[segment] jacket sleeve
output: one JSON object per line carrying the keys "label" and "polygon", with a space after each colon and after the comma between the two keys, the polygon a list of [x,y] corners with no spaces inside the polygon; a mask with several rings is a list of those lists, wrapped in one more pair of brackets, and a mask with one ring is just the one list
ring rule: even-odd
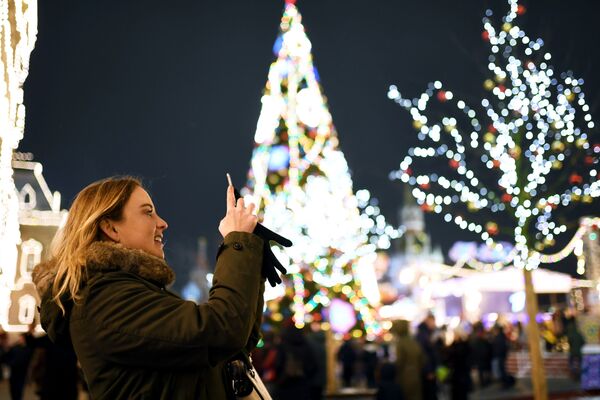
{"label": "jacket sleeve", "polygon": [[261,281],[262,239],[250,233],[232,232],[225,239],[221,248],[208,301],[200,305],[181,299],[163,291],[150,288],[146,282],[128,273],[109,273],[90,285],[85,300],[83,317],[77,321],[71,321],[71,333],[78,329],[83,335],[80,339],[96,351],[99,356],[119,364],[141,367],[166,368],[202,367],[216,364],[244,348],[256,319],[259,288]]}
{"label": "jacket sleeve", "polygon": [[265,279],[262,277],[259,289],[257,305],[255,319],[253,324],[251,330],[248,340],[245,347],[246,352],[249,353],[253,351],[260,340],[262,336],[260,327],[261,328],[263,312],[264,304],[264,299]]}

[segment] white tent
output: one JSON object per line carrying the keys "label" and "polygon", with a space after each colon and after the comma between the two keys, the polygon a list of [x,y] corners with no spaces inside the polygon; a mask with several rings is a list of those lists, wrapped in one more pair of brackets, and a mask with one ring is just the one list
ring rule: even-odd
{"label": "white tent", "polygon": [[[434,297],[461,296],[466,292],[478,291],[479,292],[515,292],[524,291],[524,278],[522,270],[514,267],[507,267],[501,270],[490,272],[477,272],[462,278],[455,278],[432,283],[433,286],[432,290]],[[570,292],[573,286],[573,280],[570,275],[552,271],[545,269],[539,268],[534,270],[532,276],[535,293],[566,293]]]}

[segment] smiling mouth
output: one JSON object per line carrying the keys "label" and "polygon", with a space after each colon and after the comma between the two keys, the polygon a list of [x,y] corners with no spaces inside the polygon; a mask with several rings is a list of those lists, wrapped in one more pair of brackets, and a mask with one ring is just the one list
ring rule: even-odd
{"label": "smiling mouth", "polygon": [[160,243],[160,244],[164,244],[163,241],[163,237],[158,235],[154,237],[154,241]]}

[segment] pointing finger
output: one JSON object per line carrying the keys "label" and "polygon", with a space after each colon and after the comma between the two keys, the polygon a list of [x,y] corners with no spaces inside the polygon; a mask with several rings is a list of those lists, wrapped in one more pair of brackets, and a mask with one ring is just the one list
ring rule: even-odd
{"label": "pointing finger", "polygon": [[227,207],[227,211],[229,211],[235,208],[236,200],[235,202],[234,187],[230,184],[227,189],[226,201]]}

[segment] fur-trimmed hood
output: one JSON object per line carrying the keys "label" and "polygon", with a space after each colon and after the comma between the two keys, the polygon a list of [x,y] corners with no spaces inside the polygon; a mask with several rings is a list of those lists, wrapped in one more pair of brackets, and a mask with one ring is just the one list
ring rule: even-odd
{"label": "fur-trimmed hood", "polygon": [[[170,284],[174,279],[174,272],[167,264],[164,259],[158,258],[140,250],[133,250],[116,243],[99,241],[92,244],[87,251],[85,255],[86,264],[81,284],[85,286],[86,282],[96,275],[113,271],[124,271],[132,273],[161,286]],[[56,302],[52,301],[49,291],[55,279],[58,266],[55,259],[51,259],[36,266],[32,274],[32,278],[42,302],[40,309],[40,321],[44,329],[54,343],[70,347],[69,321],[73,302],[67,293],[61,298],[65,313],[61,310]]]}
{"label": "fur-trimmed hood", "polygon": [[[175,277],[173,270],[169,267],[165,260],[149,254],[141,250],[126,248],[118,243],[102,241],[92,243],[85,255],[86,267],[83,278],[83,285],[89,279],[100,273],[115,271],[125,271],[138,275],[143,278],[157,283],[162,286],[171,284]],[[57,265],[55,259],[51,259],[36,266],[32,274],[32,278],[39,295],[43,297],[46,292],[52,285],[56,275]]]}

